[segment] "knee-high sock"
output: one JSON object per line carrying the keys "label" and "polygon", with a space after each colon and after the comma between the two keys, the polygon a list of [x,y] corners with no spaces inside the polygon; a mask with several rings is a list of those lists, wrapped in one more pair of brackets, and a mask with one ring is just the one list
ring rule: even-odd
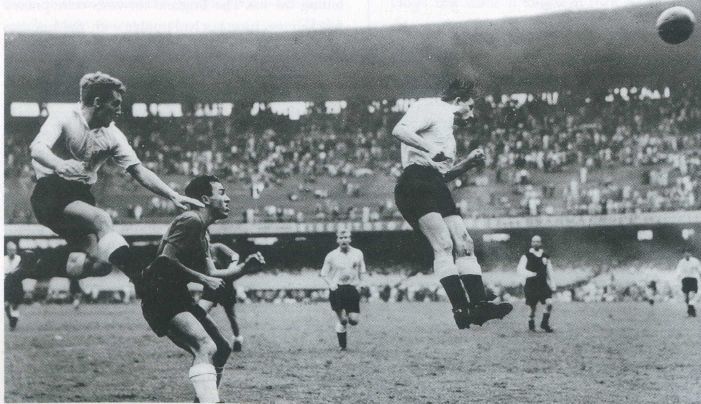
{"label": "knee-high sock", "polygon": [[217,378],[216,371],[213,365],[209,364],[198,364],[192,366],[189,371],[189,378],[195,390],[198,399],[200,403],[215,403],[219,401],[219,397],[217,387]]}
{"label": "knee-high sock", "polygon": [[465,291],[458,275],[451,275],[440,279],[440,281],[449,299],[454,310],[460,309],[464,309],[468,307],[468,301],[466,296]]}
{"label": "knee-high sock", "polygon": [[455,265],[470,300],[470,304],[474,304],[486,301],[486,295],[481,274],[482,274],[481,267],[473,254],[469,256],[463,256],[456,259]]}
{"label": "knee-high sock", "polygon": [[218,389],[220,385],[223,375],[223,371],[224,367],[223,366],[221,367],[215,367],[216,375],[216,385]]}
{"label": "knee-high sock", "polygon": [[122,236],[115,232],[110,232],[103,236],[98,243],[99,258],[109,262],[119,268],[131,279],[138,274],[138,267],[137,260],[127,242]]}

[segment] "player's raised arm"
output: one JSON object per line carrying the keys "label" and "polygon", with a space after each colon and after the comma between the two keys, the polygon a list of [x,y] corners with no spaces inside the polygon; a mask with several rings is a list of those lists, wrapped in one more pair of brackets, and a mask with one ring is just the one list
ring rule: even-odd
{"label": "player's raised arm", "polygon": [[145,188],[156,194],[171,200],[179,209],[188,209],[187,203],[199,207],[205,207],[200,201],[177,193],[166,184],[152,171],[140,163],[130,166],[127,170],[130,175]]}
{"label": "player's raised arm", "polygon": [[234,281],[248,274],[255,273],[257,268],[259,268],[266,263],[263,255],[259,252],[250,255],[241,263],[235,265],[231,265],[225,269],[217,269],[211,257],[207,259],[208,266],[207,268],[209,276],[220,278],[224,278],[231,281]]}

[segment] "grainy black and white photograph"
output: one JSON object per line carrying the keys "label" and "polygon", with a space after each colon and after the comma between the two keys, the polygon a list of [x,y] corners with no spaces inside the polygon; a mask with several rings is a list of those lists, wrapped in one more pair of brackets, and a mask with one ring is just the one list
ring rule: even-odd
{"label": "grainy black and white photograph", "polygon": [[701,403],[701,297],[701,63],[700,0],[454,0],[166,1],[8,0],[3,4],[4,252],[3,402],[470,403]]}

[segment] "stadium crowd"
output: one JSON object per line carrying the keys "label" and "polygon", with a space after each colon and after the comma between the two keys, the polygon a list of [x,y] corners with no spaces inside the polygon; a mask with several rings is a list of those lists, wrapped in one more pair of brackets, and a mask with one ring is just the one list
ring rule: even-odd
{"label": "stadium crowd", "polygon": [[[458,201],[465,216],[512,216],[554,214],[591,214],[698,209],[701,189],[701,93],[689,88],[682,88],[653,100],[650,90],[622,89],[608,95],[583,99],[570,94],[559,95],[557,103],[530,95],[524,100],[480,98],[476,105],[476,120],[456,132],[459,155],[480,144],[486,152],[486,168],[479,173],[455,181],[455,188],[485,187],[490,196],[489,204],[477,208],[469,198]],[[124,117],[118,123],[147,167],[166,176],[215,174],[230,184],[247,187],[253,202],[266,193],[276,193],[275,203],[250,209],[240,221],[305,221],[350,220],[374,221],[399,217],[392,202],[391,178],[400,174],[399,144],[390,134],[401,113],[397,102],[378,102],[349,102],[337,113],[327,113],[323,103],[312,104],[307,113],[296,120],[273,113],[271,109],[256,103],[257,114],[251,114],[251,105],[236,105],[230,116],[208,116],[186,111],[183,117]],[[22,118],[13,118],[5,138],[5,176],[18,179],[22,188],[32,189],[28,144],[34,135]],[[122,211],[113,210],[114,218],[170,217],[176,208],[157,197],[146,203],[135,202]],[[389,184],[383,196],[367,195],[366,187],[380,176]],[[20,208],[6,214],[6,221],[16,223],[32,220],[29,213]],[[114,175],[114,189],[124,189],[119,183],[128,179]],[[108,176],[117,169],[108,167],[101,175]],[[293,202],[309,200],[304,209]],[[616,175],[621,170],[629,176]]]}

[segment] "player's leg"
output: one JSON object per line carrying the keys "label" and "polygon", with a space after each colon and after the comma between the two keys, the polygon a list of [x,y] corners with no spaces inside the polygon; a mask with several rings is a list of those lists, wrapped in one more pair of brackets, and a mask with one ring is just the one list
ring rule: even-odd
{"label": "player's leg", "polygon": [[551,327],[549,323],[550,318],[553,306],[551,297],[544,300],[545,308],[540,326],[540,328],[549,333],[555,331]]}
{"label": "player's leg", "polygon": [[195,390],[199,402],[206,403],[214,403],[219,401],[216,370],[213,361],[217,350],[217,346],[198,319],[191,312],[182,312],[177,314],[170,320],[166,335],[178,346],[193,354],[193,361],[189,373],[189,378]]}
{"label": "player's leg", "polygon": [[192,308],[194,309],[193,313],[198,319],[214,342],[217,348],[216,352],[213,357],[213,362],[217,376],[217,388],[219,387],[223,374],[224,367],[232,351],[231,345],[221,332],[221,331],[214,321],[212,317],[202,310],[198,308]]}
{"label": "player's leg", "polygon": [[513,306],[508,303],[493,304],[488,301],[482,277],[482,271],[480,266],[474,253],[474,243],[467,230],[463,219],[458,215],[452,215],[444,218],[446,224],[447,224],[454,247],[455,261],[455,266],[469,298],[470,310],[470,316],[473,323],[480,325],[491,319],[502,318],[512,311]]}
{"label": "player's leg", "polygon": [[696,294],[693,290],[688,293],[688,300],[687,304],[688,308],[688,315],[692,317],[696,317],[695,303],[696,299]]}
{"label": "player's leg", "polygon": [[344,307],[348,317],[348,323],[352,326],[358,325],[360,318],[360,295],[356,287],[348,287],[347,289],[346,296],[344,296]]}
{"label": "player's leg", "polygon": [[19,320],[19,305],[22,301],[24,297],[24,293],[22,285],[22,270],[18,270],[14,272],[7,274],[4,280],[5,310],[9,323],[9,328],[12,332],[16,327]]}
{"label": "player's leg", "polygon": [[225,312],[230,324],[234,338],[232,348],[234,352],[240,352],[242,349],[243,336],[242,338],[235,311],[235,303],[230,302],[227,304],[223,305]]}
{"label": "player's leg", "polygon": [[209,312],[215,305],[215,303],[203,297],[199,299],[197,303],[199,307],[201,307],[205,312]]}
{"label": "player's leg", "polygon": [[456,268],[453,257],[453,244],[449,230],[447,225],[440,213],[435,212],[431,212],[422,216],[418,221],[419,228],[424,235],[428,240],[434,253],[433,270],[440,277],[440,282],[446,293],[452,306],[455,322],[459,329],[469,328],[469,319],[468,302],[466,294]]}
{"label": "player's leg", "polygon": [[343,350],[345,350],[347,346],[347,329],[348,319],[345,314],[343,309],[334,310],[335,315],[336,313],[335,329],[339,346]]}
{"label": "player's leg", "polygon": [[529,312],[528,327],[530,331],[535,331],[535,319],[537,308],[537,302],[535,303],[528,304],[530,310]]}
{"label": "player's leg", "polygon": [[141,271],[138,260],[126,241],[116,230],[108,213],[103,210],[83,201],[73,201],[64,208],[63,213],[67,220],[71,220],[78,224],[87,228],[96,235],[98,241],[95,247],[96,253],[94,258],[100,262],[108,262],[117,267],[128,276],[137,288],[137,293],[139,293],[140,282],[139,281]]}

